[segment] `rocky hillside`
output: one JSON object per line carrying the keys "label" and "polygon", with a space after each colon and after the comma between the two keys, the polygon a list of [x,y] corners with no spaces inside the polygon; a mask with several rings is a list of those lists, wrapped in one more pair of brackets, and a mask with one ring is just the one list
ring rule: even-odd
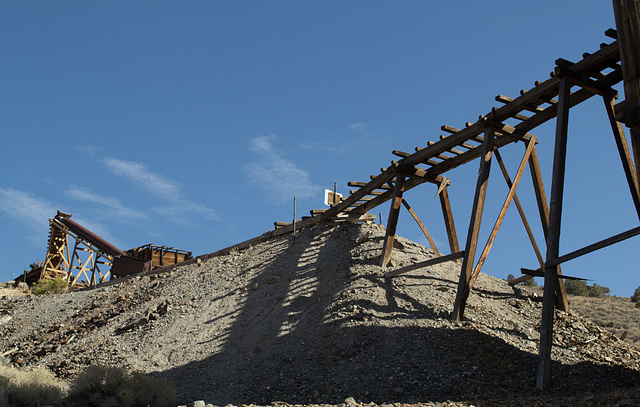
{"label": "rocky hillside", "polygon": [[[552,392],[541,395],[535,388],[541,298],[523,288],[512,288],[502,280],[481,274],[467,305],[464,323],[450,321],[460,264],[452,262],[417,270],[392,279],[385,278],[378,264],[384,232],[378,225],[348,225],[328,228],[318,227],[299,234],[269,241],[243,251],[178,268],[170,273],[140,277],[97,289],[52,296],[0,297],[0,352],[12,364],[26,368],[44,364],[61,377],[72,378],[88,365],[120,366],[154,374],[174,382],[184,403],[201,399],[214,404],[326,403],[337,404],[347,399],[364,403],[408,403],[449,401],[453,405],[530,405],[539,401],[570,405],[606,402],[631,403],[640,400],[636,387],[640,381],[639,349],[580,317],[559,312],[556,317]],[[400,237],[394,253],[397,268],[432,258],[432,251]]]}

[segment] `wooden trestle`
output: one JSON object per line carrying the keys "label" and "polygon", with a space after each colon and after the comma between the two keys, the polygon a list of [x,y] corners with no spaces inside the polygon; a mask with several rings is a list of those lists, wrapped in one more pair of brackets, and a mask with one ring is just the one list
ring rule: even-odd
{"label": "wooden trestle", "polygon": [[[545,391],[548,387],[554,308],[569,311],[569,305],[563,283],[560,263],[640,233],[639,227],[560,257],[559,243],[569,109],[594,96],[603,98],[634,204],[640,219],[640,193],[637,168],[640,152],[640,81],[636,80],[636,99],[616,104],[617,92],[611,87],[624,79],[616,30],[608,30],[606,34],[615,41],[601,45],[598,51],[583,54],[583,59],[575,63],[559,58],[550,79],[538,83],[515,98],[499,95],[494,100],[503,104],[460,129],[445,125],[441,128],[446,134],[411,153],[396,150],[392,152],[399,159],[366,182],[349,181],[349,186],[358,188],[328,209],[311,211],[311,216],[291,223],[277,222],[275,230],[225,249],[190,260],[186,263],[221,255],[257,244],[271,238],[323,223],[370,221],[376,219],[368,211],[388,201],[391,203],[380,263],[384,269],[392,262],[393,243],[400,211],[403,204],[420,226],[438,257],[422,263],[386,272],[389,278],[409,271],[447,261],[462,259],[460,277],[452,317],[457,320],[462,320],[467,299],[487,257],[511,202],[515,202],[541,268],[534,271],[523,269],[524,276],[516,281],[543,275],[545,279],[537,387]],[[448,171],[479,158],[480,164],[469,226],[464,249],[460,250],[448,194],[449,179],[444,176]],[[439,196],[448,237],[450,254],[441,255],[421,221],[405,200],[408,191],[424,183],[435,184]],[[509,191],[488,239],[477,261],[476,254],[490,168],[494,160],[498,162]],[[550,201],[547,200],[536,149],[537,138],[530,132],[540,125],[557,117],[554,161]],[[515,190],[528,164],[546,245],[544,257],[536,242]],[[513,143],[522,143],[525,151],[514,178],[509,177],[498,149]],[[635,165],[622,126],[623,121],[631,128]],[[613,0],[635,3],[636,11],[640,10],[640,0]],[[637,57],[640,53],[637,45],[632,52]],[[638,35],[640,30],[630,30]]]}
{"label": "wooden trestle", "polygon": [[[70,218],[71,215],[58,211],[57,217],[49,220],[50,224],[49,243],[44,263],[38,280],[59,278],[65,281],[71,286],[93,285],[107,281],[110,275],[108,268],[112,267],[113,256],[99,249],[86,239],[74,233],[64,224],[58,218]],[[69,237],[73,238],[74,244],[70,246]]]}
{"label": "wooden trestle", "polygon": [[[565,256],[559,256],[559,242],[569,109],[594,96],[603,97],[633,199],[640,219],[640,195],[638,187],[638,177],[621,124],[625,102],[616,105],[617,92],[611,87],[623,79],[618,42],[614,41],[591,54],[585,53],[581,61],[574,63],[559,58],[549,80],[535,83],[533,88],[524,91],[516,98],[499,95],[494,99],[502,104],[461,129],[445,125],[441,128],[446,134],[411,153],[396,150],[392,153],[400,158],[366,182],[350,182],[349,186],[358,187],[336,205],[320,213],[311,211],[313,216],[295,223],[298,229],[346,216],[355,221],[369,210],[391,200],[380,264],[385,269],[392,261],[392,250],[400,211],[403,205],[408,209],[427,237],[437,257],[426,262],[387,272],[389,278],[409,271],[456,259],[462,258],[461,272],[452,317],[457,320],[462,320],[467,299],[487,257],[511,202],[515,203],[541,267],[535,271],[523,270],[524,275],[519,281],[538,275],[544,275],[544,304],[541,329],[540,362],[537,385],[544,390],[548,388],[554,307],[570,311],[559,263],[640,233],[640,228],[633,229]],[[450,170],[480,158],[479,172],[464,250],[460,251],[447,191],[451,181],[443,175]],[[449,239],[450,254],[441,256],[425,227],[404,199],[408,191],[424,183],[431,183],[437,186]],[[497,160],[509,191],[488,239],[476,262],[480,229],[491,163]],[[529,132],[555,117],[557,122],[553,176],[550,205],[547,200],[536,149],[537,138]],[[535,239],[516,193],[516,189],[528,164],[546,244],[546,252],[544,257]],[[523,143],[525,151],[513,180],[509,175],[498,150],[513,143]],[[293,224],[281,224],[278,230],[271,232],[271,236],[293,232]],[[616,40],[616,31],[608,30],[607,35]]]}

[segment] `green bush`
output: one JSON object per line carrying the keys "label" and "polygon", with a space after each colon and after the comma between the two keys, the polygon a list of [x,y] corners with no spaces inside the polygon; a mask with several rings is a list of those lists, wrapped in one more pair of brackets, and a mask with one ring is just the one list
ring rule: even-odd
{"label": "green bush", "polygon": [[631,297],[631,301],[636,303],[636,307],[640,307],[638,304],[640,303],[640,285],[634,292],[633,296]]}
{"label": "green bush", "polygon": [[525,286],[530,287],[537,287],[538,285],[534,278],[530,278],[532,279],[525,280],[523,283]]}
{"label": "green bush", "polygon": [[53,279],[43,279],[38,281],[36,285],[32,287],[32,293],[36,295],[49,294],[54,294],[63,293],[67,291],[68,286],[67,282],[59,278]]}
{"label": "green bush", "polygon": [[109,406],[123,406],[130,407],[145,406],[176,406],[176,393],[174,387],[166,381],[136,372],[128,374],[122,368],[109,368],[97,366],[89,366],[74,382],[69,398],[73,401],[81,402],[83,405],[100,407]]}
{"label": "green bush", "polygon": [[586,281],[582,280],[566,280],[565,283],[566,292],[573,295],[589,297],[601,297],[610,292],[610,290],[608,287],[600,286],[595,283],[591,286],[587,285]]}
{"label": "green bush", "polygon": [[588,289],[586,281],[582,280],[574,280],[567,279],[565,282],[565,287],[567,294],[570,294],[580,296],[588,296]]}
{"label": "green bush", "polygon": [[9,406],[16,405],[30,407],[35,407],[54,404],[61,403],[66,391],[66,385],[54,376],[54,374],[45,368],[40,367],[28,372],[23,372],[16,369],[4,366],[0,366],[0,406]]}
{"label": "green bush", "polygon": [[600,286],[595,283],[594,282],[593,286],[588,286],[588,296],[593,297],[602,297],[606,294],[610,293],[610,289],[608,287]]}

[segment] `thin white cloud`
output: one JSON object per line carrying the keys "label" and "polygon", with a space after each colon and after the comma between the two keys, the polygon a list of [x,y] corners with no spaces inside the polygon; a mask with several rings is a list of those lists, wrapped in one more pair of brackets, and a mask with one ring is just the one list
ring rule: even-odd
{"label": "thin white cloud", "polygon": [[115,175],[124,177],[162,200],[165,204],[154,208],[154,211],[161,214],[170,214],[172,219],[179,223],[187,222],[188,214],[197,214],[209,220],[217,220],[218,218],[213,210],[201,204],[190,201],[183,196],[181,185],[174,180],[151,171],[145,164],[111,158],[102,159],[103,164]]}
{"label": "thin white cloud", "polygon": [[278,204],[288,203],[294,195],[299,198],[309,197],[319,189],[310,180],[307,172],[299,168],[291,161],[273,147],[272,142],[276,139],[275,135],[252,138],[250,141],[250,150],[257,155],[257,159],[252,163],[246,166],[247,171],[250,182],[263,188],[272,202]]}
{"label": "thin white cloud", "polygon": [[28,192],[18,190],[9,188],[4,189],[0,187],[0,211],[9,217],[24,225],[33,232],[32,240],[39,241],[46,235],[49,226],[48,219],[56,215],[56,207],[49,202]]}
{"label": "thin white cloud", "polygon": [[332,155],[336,154],[341,156],[352,155],[354,150],[363,151],[363,148],[368,148],[375,151],[375,146],[378,142],[369,134],[368,124],[364,122],[355,122],[347,127],[340,129],[337,133],[333,133],[326,137],[318,137],[300,144],[300,148],[307,150],[320,151],[325,151]]}
{"label": "thin white cloud", "polygon": [[83,145],[85,146],[80,146],[76,149],[82,153],[87,154],[91,156],[95,155],[96,153],[102,149],[101,147],[97,147],[92,145]]}
{"label": "thin white cloud", "polygon": [[117,198],[103,196],[96,194],[86,189],[74,187],[65,191],[66,196],[74,200],[97,204],[103,207],[102,211],[105,216],[113,220],[131,220],[148,218],[146,214],[142,212],[125,206]]}
{"label": "thin white cloud", "polygon": [[180,185],[174,181],[158,174],[148,169],[145,164],[134,162],[121,160],[113,158],[107,158],[102,161],[113,174],[127,178],[158,197],[165,199],[177,199],[180,194]]}
{"label": "thin white cloud", "polygon": [[353,123],[349,128],[349,130],[355,131],[364,132],[367,130],[367,124],[363,122],[356,122],[358,123]]}

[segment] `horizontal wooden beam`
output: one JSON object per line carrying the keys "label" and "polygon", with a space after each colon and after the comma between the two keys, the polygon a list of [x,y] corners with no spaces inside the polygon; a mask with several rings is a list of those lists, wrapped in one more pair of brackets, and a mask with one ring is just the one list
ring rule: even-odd
{"label": "horizontal wooden beam", "polygon": [[[532,277],[544,277],[545,272],[541,271],[534,270],[523,268],[521,268],[521,273],[525,274]],[[562,279],[577,280],[589,280],[585,278],[584,278],[568,276],[563,274],[558,274],[557,277]],[[515,283],[511,285],[514,285],[518,283]]]}
{"label": "horizontal wooden beam", "polygon": [[[620,242],[640,234],[640,227],[637,227],[613,236],[595,243],[569,253],[550,260],[545,263],[545,269],[557,266],[568,261],[600,249]],[[533,272],[543,272],[543,268],[538,268]],[[528,270],[527,268],[522,270]]]}

